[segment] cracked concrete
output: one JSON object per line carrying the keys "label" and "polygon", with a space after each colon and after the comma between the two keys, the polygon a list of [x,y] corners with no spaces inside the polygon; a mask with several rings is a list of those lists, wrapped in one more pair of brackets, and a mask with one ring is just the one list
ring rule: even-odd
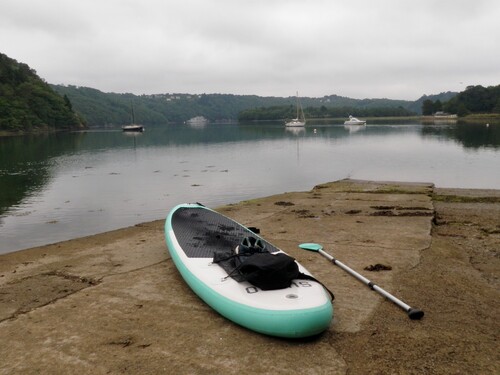
{"label": "cracked concrete", "polygon": [[17,317],[18,315],[26,313],[65,297],[78,291],[96,284],[99,282],[87,278],[69,275],[63,273],[59,271],[52,271],[44,273],[26,277],[0,287],[0,322]]}
{"label": "cracked concrete", "polygon": [[[495,332],[499,332],[495,311],[499,311],[498,298],[500,192],[494,191],[468,191],[435,189],[432,184],[381,182],[345,180],[318,186],[308,192],[293,192],[222,207],[218,211],[244,224],[261,228],[261,235],[296,258],[335,293],[335,319],[329,330],[317,337],[305,340],[282,340],[261,335],[242,328],[221,317],[196,297],[181,279],[169,257],[163,237],[163,220],[120,230],[0,256],[0,374],[78,373],[85,374],[136,373],[207,374],[238,374],[250,372],[265,374],[349,374],[390,373],[427,374],[456,373],[498,373],[499,365]],[[322,243],[326,251],[406,302],[423,309],[427,315],[420,321],[410,321],[400,309],[318,255],[296,248],[302,242]],[[377,263],[392,269],[371,273],[363,269]]]}

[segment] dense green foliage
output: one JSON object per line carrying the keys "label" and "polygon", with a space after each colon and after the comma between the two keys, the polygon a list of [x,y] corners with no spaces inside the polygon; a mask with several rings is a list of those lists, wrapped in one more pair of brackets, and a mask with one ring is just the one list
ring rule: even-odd
{"label": "dense green foliage", "polygon": [[[203,116],[213,122],[241,120],[280,120],[295,117],[295,97],[261,97],[253,95],[209,94],[176,94],[136,95],[128,93],[105,93],[93,88],[57,85],[48,85],[28,66],[0,54],[0,129],[27,131],[40,128],[66,129],[82,126],[83,118],[89,126],[123,125],[131,122],[132,106],[135,113],[135,122],[150,125],[170,123],[181,123],[197,116]],[[436,111],[436,105],[451,99],[456,93],[449,92],[431,96],[424,96],[415,101],[383,99],[355,99],[334,95],[318,98],[302,97],[301,101],[307,118],[319,118],[346,117],[350,114],[363,117],[404,116],[419,114],[424,107],[423,103],[432,104],[433,111]]]}
{"label": "dense green foliage", "polygon": [[133,105],[135,116],[135,122],[148,125],[153,125],[169,123],[181,123],[197,116],[203,116],[211,121],[226,121],[236,119],[241,110],[251,107],[266,105],[289,103],[295,100],[270,97],[246,96],[223,94],[203,94],[199,95],[183,94],[162,94],[137,96],[129,93],[124,94],[114,93],[105,93],[95,89],[84,87],[53,85],[52,87],[61,94],[69,97],[75,109],[84,115],[89,125],[101,126],[106,125],[119,125],[131,123],[131,106]]}
{"label": "dense green foliage", "polygon": [[478,113],[500,113],[500,85],[485,87],[479,85],[475,86],[470,86],[443,105],[443,109],[447,112],[452,113],[456,113],[460,116]]}
{"label": "dense green foliage", "polygon": [[81,126],[82,122],[73,111],[69,98],[61,96],[52,90],[48,84],[38,77],[35,71],[25,64],[19,63],[5,55],[0,53],[0,129],[14,131],[30,131],[38,128],[67,129]]}
{"label": "dense green foliage", "polygon": [[[304,108],[305,118],[312,119],[347,117],[351,114],[355,114],[356,116],[369,117],[402,116],[410,116],[416,114],[402,107],[378,107],[366,108],[350,106],[334,107],[327,107],[323,105],[320,107],[308,107]],[[240,121],[280,120],[286,118],[296,118],[295,107],[291,106],[282,106],[264,107],[251,109],[240,112],[238,119]]]}
{"label": "dense green foliage", "polygon": [[[415,106],[411,109],[423,115],[428,115],[432,114],[437,111],[442,111],[442,103],[448,101],[457,95],[457,92],[445,92],[435,95],[423,95],[420,99],[415,102]],[[430,111],[429,114],[425,112]]]}
{"label": "dense green foliage", "polygon": [[425,116],[433,115],[435,113],[439,111],[442,111],[443,106],[440,100],[436,100],[435,102],[430,99],[426,99],[422,104],[422,114]]}
{"label": "dense green foliage", "polygon": [[434,101],[430,99],[423,100],[422,111],[423,115],[431,115],[438,111],[444,111],[448,113],[456,114],[459,116],[464,116],[470,114],[475,114],[500,113],[500,85],[494,86],[490,86],[486,88],[480,85],[467,87],[465,91],[459,93],[443,103],[439,100]]}
{"label": "dense green foliage", "polygon": [[[71,86],[53,85],[54,89],[62,95],[66,95],[71,101],[75,110],[84,115],[89,125],[101,126],[126,124],[130,122],[132,104],[134,108],[136,122],[148,125],[171,123],[181,123],[197,116],[203,116],[211,121],[258,120],[280,120],[294,116],[296,97],[262,97],[250,95],[212,94],[162,94],[137,96],[132,94],[106,93],[91,88]],[[421,100],[411,101],[384,99],[354,99],[333,95],[318,98],[302,97],[301,102],[305,109],[307,118],[343,117],[353,114],[360,116],[406,116],[420,112]],[[452,96],[454,93],[444,93],[435,97],[439,98]]]}
{"label": "dense green foliage", "polygon": [[[351,114],[362,117],[410,116],[418,114],[421,114],[422,104],[425,100],[435,100],[440,103],[442,101],[448,100],[455,96],[456,92],[444,92],[439,94],[429,96],[425,95],[415,101],[411,101],[384,99],[354,99],[333,95],[320,98],[302,98],[301,101],[304,106],[304,111],[307,118],[333,118],[346,117]],[[287,118],[292,118],[296,116],[294,104],[277,106],[254,108],[250,108],[241,112],[238,117],[240,121],[257,120],[275,120]]]}

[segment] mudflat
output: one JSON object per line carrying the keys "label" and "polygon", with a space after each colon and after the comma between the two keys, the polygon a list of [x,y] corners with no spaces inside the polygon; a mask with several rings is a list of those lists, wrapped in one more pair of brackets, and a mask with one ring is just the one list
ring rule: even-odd
{"label": "mudflat", "polygon": [[[407,183],[343,180],[316,186],[311,191],[287,193],[218,208],[220,212],[248,226],[258,227],[263,237],[296,258],[335,293],[334,320],[328,330],[319,336],[300,340],[287,340],[265,336],[240,327],[220,316],[200,300],[184,283],[169,257],[163,234],[164,220],[141,224],[128,228],[0,256],[0,374],[80,373],[85,374],[141,373],[206,374],[499,374],[500,370],[498,343],[500,302],[500,190],[438,189],[430,183]],[[419,321],[409,320],[405,312],[317,254],[299,249],[297,245],[305,242],[319,243],[332,255],[408,304],[426,311]]]}

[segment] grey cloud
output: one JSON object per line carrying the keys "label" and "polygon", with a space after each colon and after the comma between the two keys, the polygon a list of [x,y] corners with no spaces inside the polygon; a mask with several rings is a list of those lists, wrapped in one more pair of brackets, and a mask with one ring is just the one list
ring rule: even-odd
{"label": "grey cloud", "polygon": [[500,4],[495,0],[465,1],[352,0],[348,1],[256,0],[252,1],[236,0],[95,0],[79,1],[47,0],[42,2],[26,0],[1,0],[0,5],[0,51],[34,68],[47,82],[89,86],[105,91],[144,93],[173,92],[208,93],[212,92],[284,96],[293,95],[297,89],[306,96],[320,96],[334,94],[356,97],[384,97],[410,99],[447,90],[463,90],[467,84],[497,85],[500,74],[500,54],[496,45],[500,32]]}

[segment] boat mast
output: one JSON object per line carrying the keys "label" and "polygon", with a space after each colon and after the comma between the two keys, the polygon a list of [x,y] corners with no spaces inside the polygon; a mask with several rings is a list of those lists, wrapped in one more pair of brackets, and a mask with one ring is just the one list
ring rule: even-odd
{"label": "boat mast", "polygon": [[296,93],[296,107],[297,113],[296,118],[299,119],[299,105],[298,90]]}
{"label": "boat mast", "polygon": [[135,124],[135,115],[133,103],[131,100],[131,108],[132,120],[131,124]]}

